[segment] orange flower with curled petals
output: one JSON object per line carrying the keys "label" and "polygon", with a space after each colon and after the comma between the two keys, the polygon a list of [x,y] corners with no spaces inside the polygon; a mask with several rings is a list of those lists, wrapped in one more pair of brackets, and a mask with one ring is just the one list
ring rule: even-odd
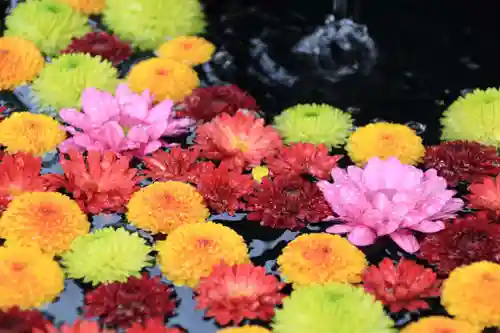
{"label": "orange flower with curled petals", "polygon": [[195,66],[209,61],[215,50],[215,46],[204,38],[196,36],[180,36],[163,43],[156,51],[157,55],[162,58],[166,58],[185,63],[186,65]]}
{"label": "orange flower with curled petals", "polygon": [[448,317],[440,316],[434,316],[422,318],[415,322],[411,323],[401,330],[401,333],[481,333],[482,330],[475,326],[467,322],[454,319]]}
{"label": "orange flower with curled petals", "polygon": [[98,322],[92,321],[82,320],[78,320],[71,325],[63,324],[60,329],[59,329],[52,325],[47,325],[44,330],[34,329],[32,333],[114,333],[114,330],[110,330],[102,329],[101,328]]}
{"label": "orange flower with curled petals", "polygon": [[494,178],[490,177],[485,177],[482,182],[474,183],[469,186],[470,194],[466,196],[469,202],[470,207],[475,209],[486,210],[492,212],[495,216],[500,216],[500,175],[498,175]]}

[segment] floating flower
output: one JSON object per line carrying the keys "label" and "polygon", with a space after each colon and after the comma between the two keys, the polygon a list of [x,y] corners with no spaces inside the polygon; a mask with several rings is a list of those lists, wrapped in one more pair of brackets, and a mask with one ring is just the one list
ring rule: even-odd
{"label": "floating flower", "polygon": [[[74,11],[69,5],[56,0],[41,0],[39,1],[28,1],[17,4],[6,18],[6,28],[5,35],[22,37],[35,43],[42,52],[50,56],[54,56],[62,49],[68,45],[73,37],[81,37],[92,29],[87,23],[87,16]],[[66,81],[57,81],[59,83]],[[65,83],[64,87],[68,87]]]}
{"label": "floating flower", "polygon": [[147,319],[145,323],[141,324],[139,323],[135,323],[129,328],[124,332],[129,333],[183,333],[184,331],[178,328],[169,328],[165,327],[162,319],[154,318],[152,319]]}
{"label": "floating flower", "polygon": [[202,125],[197,128],[195,141],[199,146],[202,152],[202,156],[210,159],[223,161],[229,168],[236,169],[243,167],[252,167],[260,165],[263,159],[273,155],[277,151],[281,145],[281,141],[278,133],[271,126],[265,126],[263,119],[257,119],[253,113],[240,111],[233,116],[223,113],[210,122]]}
{"label": "floating flower", "polygon": [[182,102],[180,102],[178,111],[179,115],[186,116],[197,120],[201,122],[207,122],[219,115],[223,113],[234,115],[239,109],[258,110],[259,108],[255,99],[235,85],[222,85],[220,86],[203,87],[194,89],[190,95],[186,96]]}
{"label": "floating flower", "polygon": [[331,106],[324,104],[300,104],[285,110],[274,119],[276,128],[280,133],[286,143],[301,142],[316,144],[323,144],[329,148],[333,147],[337,147],[344,144],[350,131],[353,126],[353,121],[351,115]]}
{"label": "floating flower", "polygon": [[140,323],[144,322],[149,318],[162,318],[172,314],[176,306],[175,302],[172,297],[172,289],[167,285],[161,282],[161,276],[151,277],[144,273],[141,278],[131,277],[124,283],[116,282],[108,284],[104,284],[85,294],[85,304],[83,310],[85,316],[89,318],[96,317],[100,317],[103,323],[108,327],[127,327],[136,322]]}
{"label": "floating flower", "polygon": [[463,205],[463,201],[457,198],[453,198],[454,191],[446,189],[446,180],[438,176],[436,169],[429,169],[425,173],[415,167],[403,164],[396,158],[390,158],[384,161],[376,157],[369,160],[364,169],[356,166],[350,166],[345,170],[338,168],[332,169],[333,184],[323,181],[318,182],[318,186],[335,213],[345,223],[332,226],[325,231],[332,233],[348,233],[348,239],[357,246],[366,246],[374,243],[378,236],[389,235],[395,243],[407,252],[412,253],[417,251],[419,247],[418,241],[411,232],[413,230],[425,233],[431,233],[438,232],[446,227],[442,220],[453,216]]}
{"label": "floating flower", "polygon": [[395,333],[392,320],[385,314],[382,304],[374,299],[372,295],[364,292],[362,288],[358,288],[347,284],[332,283],[327,285],[313,285],[297,289],[292,292],[291,296],[283,300],[283,308],[277,310],[273,325],[273,333],[289,333],[304,332],[327,333],[364,333],[368,332],[387,333]]}
{"label": "floating flower", "polygon": [[87,219],[75,201],[59,193],[53,192],[33,192],[31,193],[24,193],[14,198],[5,211],[0,219],[0,236],[8,242],[26,246],[36,245],[44,252],[51,254],[59,254],[69,249],[73,241],[78,237],[88,233],[90,225]]}
{"label": "floating flower", "polygon": [[308,223],[321,221],[329,216],[330,210],[327,203],[316,185],[299,177],[276,176],[273,180],[268,177],[263,178],[262,183],[255,187],[252,193],[246,197],[248,214],[248,219],[252,221],[259,221],[262,225],[280,229],[291,229],[295,230],[303,227]]}
{"label": "floating flower", "polygon": [[444,113],[441,119],[442,131],[441,140],[446,141],[463,140],[474,141],[488,145],[500,147],[500,137],[499,133],[500,125],[500,90],[496,88],[489,88],[485,90],[477,89],[454,101]]}
{"label": "floating flower", "polygon": [[116,229],[106,228],[94,231],[94,232],[78,238],[72,243],[71,250],[64,254],[62,263],[66,269],[68,277],[76,279],[83,279],[84,282],[89,282],[95,285],[100,283],[123,282],[127,280],[130,276],[140,276],[140,272],[142,268],[148,265],[151,258],[148,254],[152,250],[138,234],[131,234],[123,229]]}
{"label": "floating flower", "polygon": [[[180,36],[184,36],[195,35],[203,31],[205,26],[203,10],[198,0],[184,0],[180,2],[176,0],[106,0],[106,6],[103,19],[105,25],[125,40],[131,41],[135,46],[142,50],[151,50],[155,49],[163,43],[166,37],[173,38]],[[131,26],[130,22],[135,22]]]}
{"label": "floating flower", "polygon": [[268,330],[263,327],[255,325],[245,325],[241,327],[230,327],[222,329],[217,331],[217,333],[270,333],[272,332]]}
{"label": "floating flower", "polygon": [[322,233],[317,234],[307,234],[301,235],[286,245],[278,259],[279,270],[288,283],[293,283],[294,287],[303,286],[313,284],[327,284],[332,282],[349,283],[357,283],[361,282],[361,276],[367,265],[367,261],[364,254],[341,236]]}
{"label": "floating flower", "polygon": [[229,265],[249,263],[248,250],[243,238],[230,228],[211,222],[206,223],[192,224],[187,224],[179,227],[169,234],[166,240],[161,242],[157,243],[157,249],[159,253],[159,262],[161,269],[166,276],[178,286],[183,286],[196,287],[202,277],[208,276],[211,272],[213,267],[222,261]]}
{"label": "floating flower", "polygon": [[[65,49],[60,52],[64,54],[69,53],[88,53],[93,56],[99,56],[110,62],[115,66],[119,65],[122,62],[130,57],[132,53],[132,47],[127,43],[123,42],[115,35],[111,35],[103,31],[97,32],[90,32],[79,38],[74,38],[70,44]],[[82,0],[74,0],[78,2]],[[73,0],[66,0],[71,1]]]}
{"label": "floating flower", "polygon": [[153,106],[153,97],[146,91],[139,95],[134,93],[124,84],[120,84],[116,90],[115,96],[105,91],[100,91],[93,88],[86,88],[82,95],[83,112],[76,109],[62,109],[59,114],[63,120],[70,125],[65,129],[74,136],[62,144],[59,148],[64,152],[71,149],[121,152],[140,156],[153,152],[165,144],[159,139],[163,136],[173,136],[186,132],[191,124],[191,120],[186,118],[178,119],[173,119],[172,108],[174,102],[167,100]]}
{"label": "floating flower", "polygon": [[133,91],[139,93],[145,90],[151,91],[154,97],[155,101],[161,101],[165,99],[170,99],[176,102],[181,100],[188,95],[199,85],[199,81],[197,73],[190,67],[182,63],[170,59],[158,58],[150,58],[136,63],[131,69],[127,77],[127,82]]}
{"label": "floating flower", "polygon": [[278,153],[267,160],[267,165],[273,175],[285,175],[292,176],[309,174],[320,179],[329,179],[331,171],[336,165],[343,155],[339,155],[329,156],[328,148],[322,144],[316,145],[309,143],[293,143],[289,146],[283,146]]}
{"label": "floating flower", "polygon": [[38,310],[20,310],[19,307],[13,307],[4,311],[0,310],[0,332],[9,333],[30,333],[35,330],[41,333],[45,333],[45,326],[49,324],[48,320],[44,318],[43,314]]}
{"label": "floating flower", "polygon": [[19,37],[0,37],[0,90],[12,90],[18,86],[32,81],[38,74],[43,67],[45,63],[44,59],[40,51],[34,43],[28,40],[23,39]]}
{"label": "floating flower", "polygon": [[82,93],[88,88],[110,91],[114,90],[119,82],[117,77],[118,73],[111,63],[98,56],[94,57],[89,54],[79,53],[72,54],[64,54],[53,60],[42,69],[39,76],[33,83],[32,88],[37,98],[40,105],[44,107],[53,107],[54,109],[69,108],[80,108]]}
{"label": "floating flower", "polygon": [[78,319],[72,325],[67,324],[63,324],[60,329],[60,330],[56,327],[52,325],[47,325],[44,331],[40,330],[34,330],[33,333],[60,333],[58,332],[65,333],[114,333],[114,331],[109,330],[101,329],[99,323],[94,321],[89,321]]}
{"label": "floating flower", "polygon": [[44,254],[34,247],[25,248],[17,246],[0,247],[0,291],[0,309],[7,309],[16,306],[22,309],[37,307],[50,302],[62,292],[64,288],[64,274],[56,261],[54,261],[50,255]]}
{"label": "floating flower", "polygon": [[269,176],[270,171],[269,168],[268,168],[264,166],[257,166],[253,168],[252,167],[251,174],[253,179],[259,183],[262,183],[263,178]]}
{"label": "floating flower", "polygon": [[36,155],[42,155],[55,149],[66,137],[64,131],[60,129],[60,124],[50,116],[39,114],[34,114],[27,112],[14,112],[11,116],[0,122],[0,144],[6,147],[8,153],[24,152]]}
{"label": "floating flower", "polygon": [[415,322],[413,322],[408,325],[401,330],[401,333],[442,333],[446,332],[455,333],[479,333],[483,330],[481,330],[471,324],[467,322],[456,320],[448,317],[440,316],[433,316],[429,317],[422,318]]}
{"label": "floating flower", "polygon": [[480,182],[469,185],[469,190],[470,194],[466,196],[470,206],[475,209],[481,209],[489,211],[494,213],[495,215],[500,216],[500,175],[498,175],[494,178],[486,177]]}
{"label": "floating flower", "polygon": [[238,326],[245,319],[253,320],[257,319],[265,321],[271,320],[274,315],[274,308],[279,305],[285,296],[279,292],[286,285],[280,282],[274,275],[266,275],[266,271],[264,267],[253,266],[252,264],[243,264],[231,266],[225,264],[221,264],[214,267],[210,275],[201,279],[199,285],[195,291],[196,293],[197,309],[204,309],[206,317],[214,317],[217,323],[221,325],[227,325],[231,322]]}
{"label": "floating flower", "polygon": [[449,277],[443,284],[441,302],[446,309],[448,313],[460,320],[467,321],[482,328],[492,326],[500,326],[500,264],[483,261],[474,263],[470,265],[457,268],[451,272]]}
{"label": "floating flower", "polygon": [[176,181],[169,181],[165,182],[157,182],[141,189],[133,195],[128,204],[128,210],[127,217],[129,221],[137,227],[151,232],[155,234],[160,233],[168,234],[180,226],[188,224],[198,224],[206,221],[210,214],[204,202],[203,197],[192,185]]}
{"label": "floating flower", "polygon": [[95,14],[99,14],[103,11],[106,6],[106,0],[58,0],[64,2],[71,6],[75,11],[81,12],[88,15]]}
{"label": "floating flower", "polygon": [[388,258],[384,258],[377,268],[376,264],[371,266],[363,273],[363,285],[366,291],[372,294],[385,305],[388,306],[391,312],[398,312],[404,309],[411,311],[416,311],[420,309],[428,309],[430,305],[423,299],[430,297],[438,297],[440,294],[440,282],[437,278],[436,274],[430,269],[422,266],[411,260],[403,259],[396,265]]}
{"label": "floating flower", "polygon": [[204,38],[196,36],[180,36],[169,40],[160,45],[156,52],[157,56],[162,58],[166,58],[185,63],[186,65],[193,66],[199,65],[209,61],[215,51],[215,46]]}

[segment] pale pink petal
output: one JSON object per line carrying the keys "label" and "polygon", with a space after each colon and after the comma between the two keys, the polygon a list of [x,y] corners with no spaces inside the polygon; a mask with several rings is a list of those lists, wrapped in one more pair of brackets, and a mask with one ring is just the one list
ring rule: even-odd
{"label": "pale pink petal", "polygon": [[425,220],[423,221],[422,221],[418,224],[411,226],[410,229],[424,233],[435,233],[445,229],[445,223],[441,221],[433,221]]}
{"label": "pale pink petal", "polygon": [[394,233],[390,235],[391,239],[402,249],[408,253],[415,253],[419,248],[419,244],[415,236],[410,232],[406,230],[401,230],[399,231]]}
{"label": "pale pink petal", "polygon": [[76,144],[75,145],[74,138],[70,138],[66,140],[59,144],[58,148],[60,152],[65,153],[73,149],[80,151],[84,150],[84,148]]}
{"label": "pale pink petal", "polygon": [[165,136],[173,136],[185,133],[189,131],[189,127],[193,126],[194,125],[196,121],[192,119],[188,118],[182,118],[174,120],[173,120],[169,122],[167,127],[164,131],[162,135]]}
{"label": "pale pink petal", "polygon": [[172,111],[173,105],[173,101],[169,100],[170,99],[165,99],[165,100],[161,102],[152,108],[145,119],[148,123],[152,124],[159,121],[165,121],[170,118]]}
{"label": "pale pink petal", "polygon": [[338,234],[344,234],[349,232],[352,231],[353,227],[345,224],[338,224],[331,226],[325,230],[327,233]]}
{"label": "pale pink petal", "polygon": [[148,127],[140,125],[139,126],[135,126],[131,128],[127,134],[127,138],[130,140],[141,143],[147,143],[149,139],[148,128]]}
{"label": "pale pink petal", "polygon": [[86,114],[79,111],[75,109],[61,109],[59,113],[60,116],[64,122],[77,128],[84,130],[91,128],[92,123],[90,121]]}
{"label": "pale pink petal", "polygon": [[120,125],[116,122],[107,122],[100,130],[101,141],[106,142],[110,149],[117,152],[120,151],[121,146],[123,141],[125,137],[123,130]]}
{"label": "pale pink petal", "polygon": [[85,150],[98,150],[98,151],[102,150],[102,146],[87,135],[83,133],[79,133],[73,136],[73,140],[74,144],[79,146],[83,148],[85,148]]}
{"label": "pale pink petal", "polygon": [[120,111],[116,98],[111,94],[107,92],[98,90],[94,88],[90,87],[91,88],[86,88],[82,94],[82,108],[84,113],[89,117],[90,121],[94,124],[103,124],[107,121],[118,115]]}
{"label": "pale pink petal", "polygon": [[375,242],[376,236],[375,232],[369,228],[364,226],[355,226],[349,233],[347,237],[349,241],[353,244],[357,246],[367,246],[372,244]]}
{"label": "pale pink petal", "polygon": [[167,121],[163,120],[165,121],[158,121],[148,126],[148,135],[152,138],[154,139],[158,139],[163,136],[168,126],[168,125]]}
{"label": "pale pink petal", "polygon": [[144,154],[148,154],[152,153],[162,147],[162,142],[158,140],[156,140],[148,143],[144,149]]}

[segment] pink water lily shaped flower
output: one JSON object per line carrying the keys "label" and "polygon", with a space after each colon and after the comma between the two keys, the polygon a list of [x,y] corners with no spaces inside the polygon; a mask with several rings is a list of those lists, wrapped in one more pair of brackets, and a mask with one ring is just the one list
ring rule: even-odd
{"label": "pink water lily shaped flower", "polygon": [[416,231],[424,233],[434,233],[446,228],[443,220],[451,217],[463,207],[463,200],[453,197],[456,191],[448,190],[446,180],[438,176],[436,169],[430,169],[424,172],[413,166],[403,164],[396,158],[381,160],[375,157],[369,160],[365,167],[350,166],[345,170],[337,167],[332,170],[333,184],[326,181],[317,182],[319,187],[333,211],[343,223],[328,228],[326,232],[340,234],[347,233],[350,242],[358,246],[365,246],[373,244],[377,237],[387,235],[406,252],[413,253],[419,249],[419,243],[411,231]]}
{"label": "pink water lily shaped flower", "polygon": [[126,84],[120,84],[116,90],[115,96],[107,92],[98,90],[94,88],[86,88],[82,95],[82,112],[75,109],[60,109],[60,117],[69,125],[64,129],[73,136],[64,142],[58,147],[63,153],[71,149],[84,150],[111,151],[119,153],[141,156],[155,151],[165,144],[159,139],[164,136],[174,136],[187,132],[194,122],[191,118],[174,118],[173,102],[167,99],[153,106],[153,97],[148,91],[144,91],[141,95],[133,93]]}

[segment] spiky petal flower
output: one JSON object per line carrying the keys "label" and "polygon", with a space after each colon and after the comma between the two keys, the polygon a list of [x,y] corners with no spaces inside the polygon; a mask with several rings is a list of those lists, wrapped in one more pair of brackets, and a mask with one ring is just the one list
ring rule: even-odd
{"label": "spiky petal flower", "polygon": [[345,170],[338,168],[332,169],[333,184],[323,181],[318,182],[318,186],[325,196],[333,211],[343,223],[330,227],[326,232],[343,234],[348,232],[348,238],[354,245],[363,246],[373,244],[378,236],[388,235],[404,250],[410,253],[416,252],[420,246],[412,231],[417,231],[425,233],[433,233],[444,229],[445,225],[442,220],[453,216],[463,205],[463,201],[457,198],[453,198],[455,191],[447,190],[446,180],[438,176],[436,169],[429,169],[425,173],[415,167],[403,164],[397,158],[390,158],[384,161],[376,157],[369,160],[365,167],[350,166]]}
{"label": "spiky petal flower", "polygon": [[9,333],[30,333],[36,330],[41,333],[46,333],[45,326],[49,324],[48,320],[44,318],[43,314],[38,310],[20,310],[18,306],[3,310],[5,311],[0,310],[0,332]]}
{"label": "spiky petal flower", "polygon": [[190,66],[194,66],[202,64],[210,60],[215,50],[215,46],[207,40],[201,37],[195,36],[180,36],[169,40],[160,45],[156,52],[159,57],[166,58],[182,62]]}
{"label": "spiky petal flower", "polygon": [[78,319],[72,324],[63,324],[59,329],[52,325],[47,325],[45,331],[35,330],[34,329],[33,333],[114,333],[114,331],[103,329],[102,330],[98,322]]}
{"label": "spiky petal flower", "polygon": [[500,175],[493,178],[489,177],[485,177],[482,182],[474,183],[469,186],[469,193],[466,197],[469,202],[470,207],[472,208],[485,210],[493,213],[493,215],[500,216]]}
{"label": "spiky petal flower", "polygon": [[263,327],[255,325],[243,325],[245,326],[237,327],[230,327],[219,330],[218,333],[270,333],[272,332],[268,330]]}
{"label": "spiky petal flower", "polygon": [[106,6],[106,0],[58,0],[64,2],[71,6],[75,11],[81,12],[88,15],[96,14],[100,14],[104,9]]}
{"label": "spiky petal flower", "polygon": [[129,333],[183,333],[184,331],[178,328],[166,328],[163,319],[156,318],[146,319],[145,323],[135,323],[129,328],[124,332]]}
{"label": "spiky petal flower", "polygon": [[402,329],[400,333],[442,333],[446,332],[455,333],[480,333],[483,331],[481,329],[467,322],[454,319],[448,317],[440,316],[432,316],[430,317],[425,317],[411,323]]}
{"label": "spiky petal flower", "polygon": [[284,294],[279,293],[285,284],[280,282],[275,276],[267,275],[264,267],[257,267],[250,264],[243,264],[231,266],[225,264],[221,264],[214,267],[210,275],[201,279],[196,291],[197,309],[205,309],[207,317],[214,317],[217,323],[221,325],[226,325],[232,322],[238,326],[244,319],[269,321],[274,315],[274,308],[281,303]]}

